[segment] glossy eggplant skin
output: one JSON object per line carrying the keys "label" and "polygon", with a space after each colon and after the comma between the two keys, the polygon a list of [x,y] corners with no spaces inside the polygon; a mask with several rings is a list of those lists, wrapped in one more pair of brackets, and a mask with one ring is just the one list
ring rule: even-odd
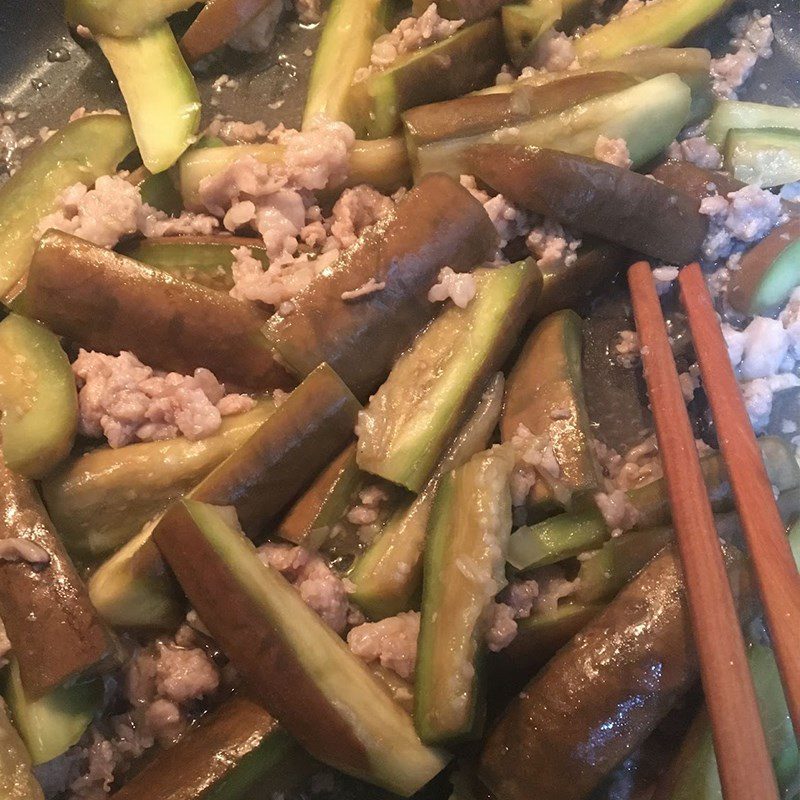
{"label": "glossy eggplant skin", "polygon": [[[497,246],[497,234],[482,205],[452,178],[434,173],[425,179],[398,204],[395,214],[372,227],[327,270],[293,300],[295,309],[289,316],[274,315],[265,325],[265,334],[287,365],[298,375],[305,376],[321,363],[327,362],[362,401],[384,380],[395,359],[438,310],[426,297],[441,268],[447,266],[461,273],[492,258]],[[352,300],[341,300],[341,294],[364,286],[371,279],[386,285],[383,289]]]}
{"label": "glossy eggplant skin", "polygon": [[183,737],[176,745],[160,751],[146,766],[113,795],[113,800],[243,800],[256,788],[265,797],[290,789],[310,773],[315,764],[264,709],[246,697],[237,695],[226,702]]}
{"label": "glossy eggplant skin", "polygon": [[[479,762],[479,775],[498,800],[530,800],[532,787],[536,787],[535,800],[583,800],[615,766],[642,742],[697,678],[697,666],[679,558],[675,549],[666,547],[609,606],[562,649],[510,705],[485,743]],[[741,557],[737,550],[725,549],[735,594],[741,599],[749,593]]]}
{"label": "glossy eggplant skin", "polygon": [[236,300],[227,294],[174,278],[168,274],[64,233],[49,231],[42,239],[32,262],[24,302],[25,313],[39,320],[55,332],[87,348],[109,353],[130,350],[146,364],[166,370],[189,374],[197,367],[207,367],[221,380],[252,389],[289,388],[294,382],[276,361],[260,330],[266,317],[254,305]]}
{"label": "glossy eggplant skin", "polygon": [[249,533],[254,536],[306,488],[313,479],[351,439],[360,406],[349,390],[328,365],[323,364],[286,398],[276,413],[266,420],[250,438],[207,476],[190,494],[192,499],[211,504],[235,506],[242,526]]}
{"label": "glossy eggplant skin", "polygon": [[717,193],[723,195],[737,191],[746,185],[723,172],[709,170],[684,161],[667,161],[655,168],[652,172],[653,177],[666,186],[689,196],[695,200],[698,207],[704,198]]}
{"label": "glossy eggplant skin", "polygon": [[448,139],[464,137],[508,127],[542,116],[571,108],[575,105],[602,95],[620,91],[636,84],[634,77],[618,72],[598,72],[567,78],[538,86],[520,84],[508,92],[476,93],[451,100],[414,107],[403,114],[405,134],[409,145],[413,147]]}
{"label": "glossy eggplant skin", "polygon": [[698,257],[708,229],[708,218],[700,214],[692,198],[635,172],[589,158],[531,146],[511,145],[479,145],[467,153],[468,170],[513,202],[558,221],[580,232],[598,236],[654,258],[659,258],[671,263],[684,264]]}
{"label": "glossy eggplant skin", "polygon": [[0,537],[25,539],[34,543],[47,552],[50,558],[48,565],[35,567],[25,562],[0,561],[0,609],[18,663],[25,692],[33,698],[38,698],[73,677],[99,669],[113,652],[111,639],[91,603],[85,586],[65,550],[43,506],[33,483],[13,473],[0,461]]}

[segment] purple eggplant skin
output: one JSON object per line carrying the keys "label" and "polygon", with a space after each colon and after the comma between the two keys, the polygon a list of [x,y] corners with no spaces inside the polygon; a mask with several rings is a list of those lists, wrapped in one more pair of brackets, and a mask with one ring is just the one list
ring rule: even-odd
{"label": "purple eggplant skin", "polygon": [[246,442],[219,465],[189,493],[192,499],[216,505],[235,505],[243,529],[256,538],[266,525],[290,504],[351,440],[361,406],[339,377],[324,363],[308,376]]}
{"label": "purple eggplant skin", "polygon": [[[533,786],[536,800],[584,800],[599,783],[648,736],[697,679],[698,671],[679,557],[676,550],[670,546],[657,555],[600,615],[568,643],[511,703],[487,739],[479,760],[479,777],[499,800],[530,800]],[[733,588],[744,616],[752,612],[748,574],[741,553],[726,546],[726,559]]]}
{"label": "purple eggplant skin", "polygon": [[11,472],[0,459],[0,508],[2,515],[0,538],[24,539],[31,542],[47,554],[49,562],[43,565],[0,560],[0,606],[7,631],[17,660],[26,694],[34,698],[39,697],[70,679],[85,673],[97,672],[111,664],[114,648],[110,636],[91,603],[86,589],[75,567],[70,560],[44,508],[33,482]]}
{"label": "purple eggplant skin", "polygon": [[595,159],[532,146],[489,144],[475,146],[465,156],[470,172],[514,203],[551,218],[580,233],[595,235],[651,257],[677,264],[685,264],[699,257],[708,228],[708,218],[700,214],[694,199],[645,176]]}
{"label": "purple eggplant skin", "polygon": [[208,367],[221,381],[256,390],[292,387],[294,381],[275,360],[261,329],[266,317],[255,305],[231,298],[228,294],[185,281],[68,234],[51,230],[42,237],[31,264],[22,312],[38,320],[57,333],[86,348],[112,354],[128,349],[149,366],[188,374],[198,367]]}
{"label": "purple eggplant skin", "polygon": [[654,168],[651,174],[658,181],[667,187],[692,197],[696,202],[698,208],[704,198],[717,194],[726,195],[745,187],[744,183],[724,173],[706,169],[684,161],[667,161]]}
{"label": "purple eggplant skin", "polygon": [[[498,243],[496,230],[481,204],[464,188],[447,175],[430,173],[398,204],[395,213],[372,227],[328,269],[293,299],[294,310],[287,316],[276,314],[265,324],[264,333],[288,366],[302,378],[321,363],[328,363],[361,401],[365,399],[387,376],[394,361],[439,309],[426,298],[442,267],[448,266],[461,273],[494,258]],[[342,300],[342,293],[360,288],[372,280],[385,287],[352,300]]]}

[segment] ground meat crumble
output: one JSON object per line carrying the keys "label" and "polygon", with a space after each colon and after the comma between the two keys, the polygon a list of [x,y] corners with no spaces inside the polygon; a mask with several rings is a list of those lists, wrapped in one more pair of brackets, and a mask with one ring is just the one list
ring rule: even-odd
{"label": "ground meat crumble", "polygon": [[198,368],[192,376],[157,371],[139,361],[131,352],[123,351],[118,357],[81,349],[72,367],[78,385],[79,417],[79,431],[84,435],[96,438],[105,437],[111,447],[121,447],[135,441],[152,441],[173,438],[181,434],[194,441],[210,436],[218,430],[224,416],[248,411],[256,403],[251,397],[239,394],[226,394],[225,388],[208,369]]}

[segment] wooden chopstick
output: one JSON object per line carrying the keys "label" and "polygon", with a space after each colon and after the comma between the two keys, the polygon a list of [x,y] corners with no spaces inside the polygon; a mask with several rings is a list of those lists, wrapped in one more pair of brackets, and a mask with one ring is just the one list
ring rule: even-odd
{"label": "wooden chopstick", "polygon": [[679,281],[682,303],[687,313],[703,382],[712,412],[723,458],[725,462],[753,568],[795,732],[800,739],[800,578],[752,427],[732,368],[716,314],[699,265],[693,264],[681,270]]}
{"label": "wooden chopstick", "polygon": [[645,375],[684,574],[689,611],[713,736],[723,794],[726,800],[776,800],[778,793],[747,662],[745,647],[694,439],[650,266],[647,262],[639,262],[630,268],[628,276]]}

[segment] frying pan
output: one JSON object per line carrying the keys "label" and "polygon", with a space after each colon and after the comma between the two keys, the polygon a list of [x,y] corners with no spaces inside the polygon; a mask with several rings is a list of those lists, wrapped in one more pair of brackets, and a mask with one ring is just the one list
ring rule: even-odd
{"label": "frying pan", "polygon": [[[86,105],[87,109],[124,108],[110,71],[93,47],[73,38],[63,21],[61,0],[0,0],[0,106],[30,113],[15,129],[35,136],[41,126],[61,127],[75,108]],[[320,31],[315,27],[283,22],[269,51],[255,55],[244,55],[227,50],[209,60],[197,75],[207,124],[217,113],[248,122],[260,119],[271,125],[299,125],[312,58],[305,54],[315,47]],[[631,327],[630,310],[624,289],[604,293],[587,322],[584,367],[591,415],[602,438],[613,447],[626,447],[648,432],[649,421],[638,404],[633,371],[618,367],[608,353],[617,331]],[[741,99],[788,105],[800,104],[800,4],[795,0],[747,0],[734,4],[731,14],[757,8],[772,15],[775,34],[774,55],[758,64]],[[729,38],[724,19],[698,33],[691,43],[723,53]],[[331,796],[339,800],[375,800],[381,793],[353,782],[338,779]],[[447,780],[439,780],[425,790],[425,798],[447,798],[451,791]],[[212,82],[224,72],[237,79],[237,89],[214,90]],[[631,791],[610,788],[597,795],[597,800],[628,800]],[[177,20],[177,26],[188,24],[189,16]],[[268,107],[281,99],[283,103],[277,110]],[[631,783],[623,773],[621,785]]]}

